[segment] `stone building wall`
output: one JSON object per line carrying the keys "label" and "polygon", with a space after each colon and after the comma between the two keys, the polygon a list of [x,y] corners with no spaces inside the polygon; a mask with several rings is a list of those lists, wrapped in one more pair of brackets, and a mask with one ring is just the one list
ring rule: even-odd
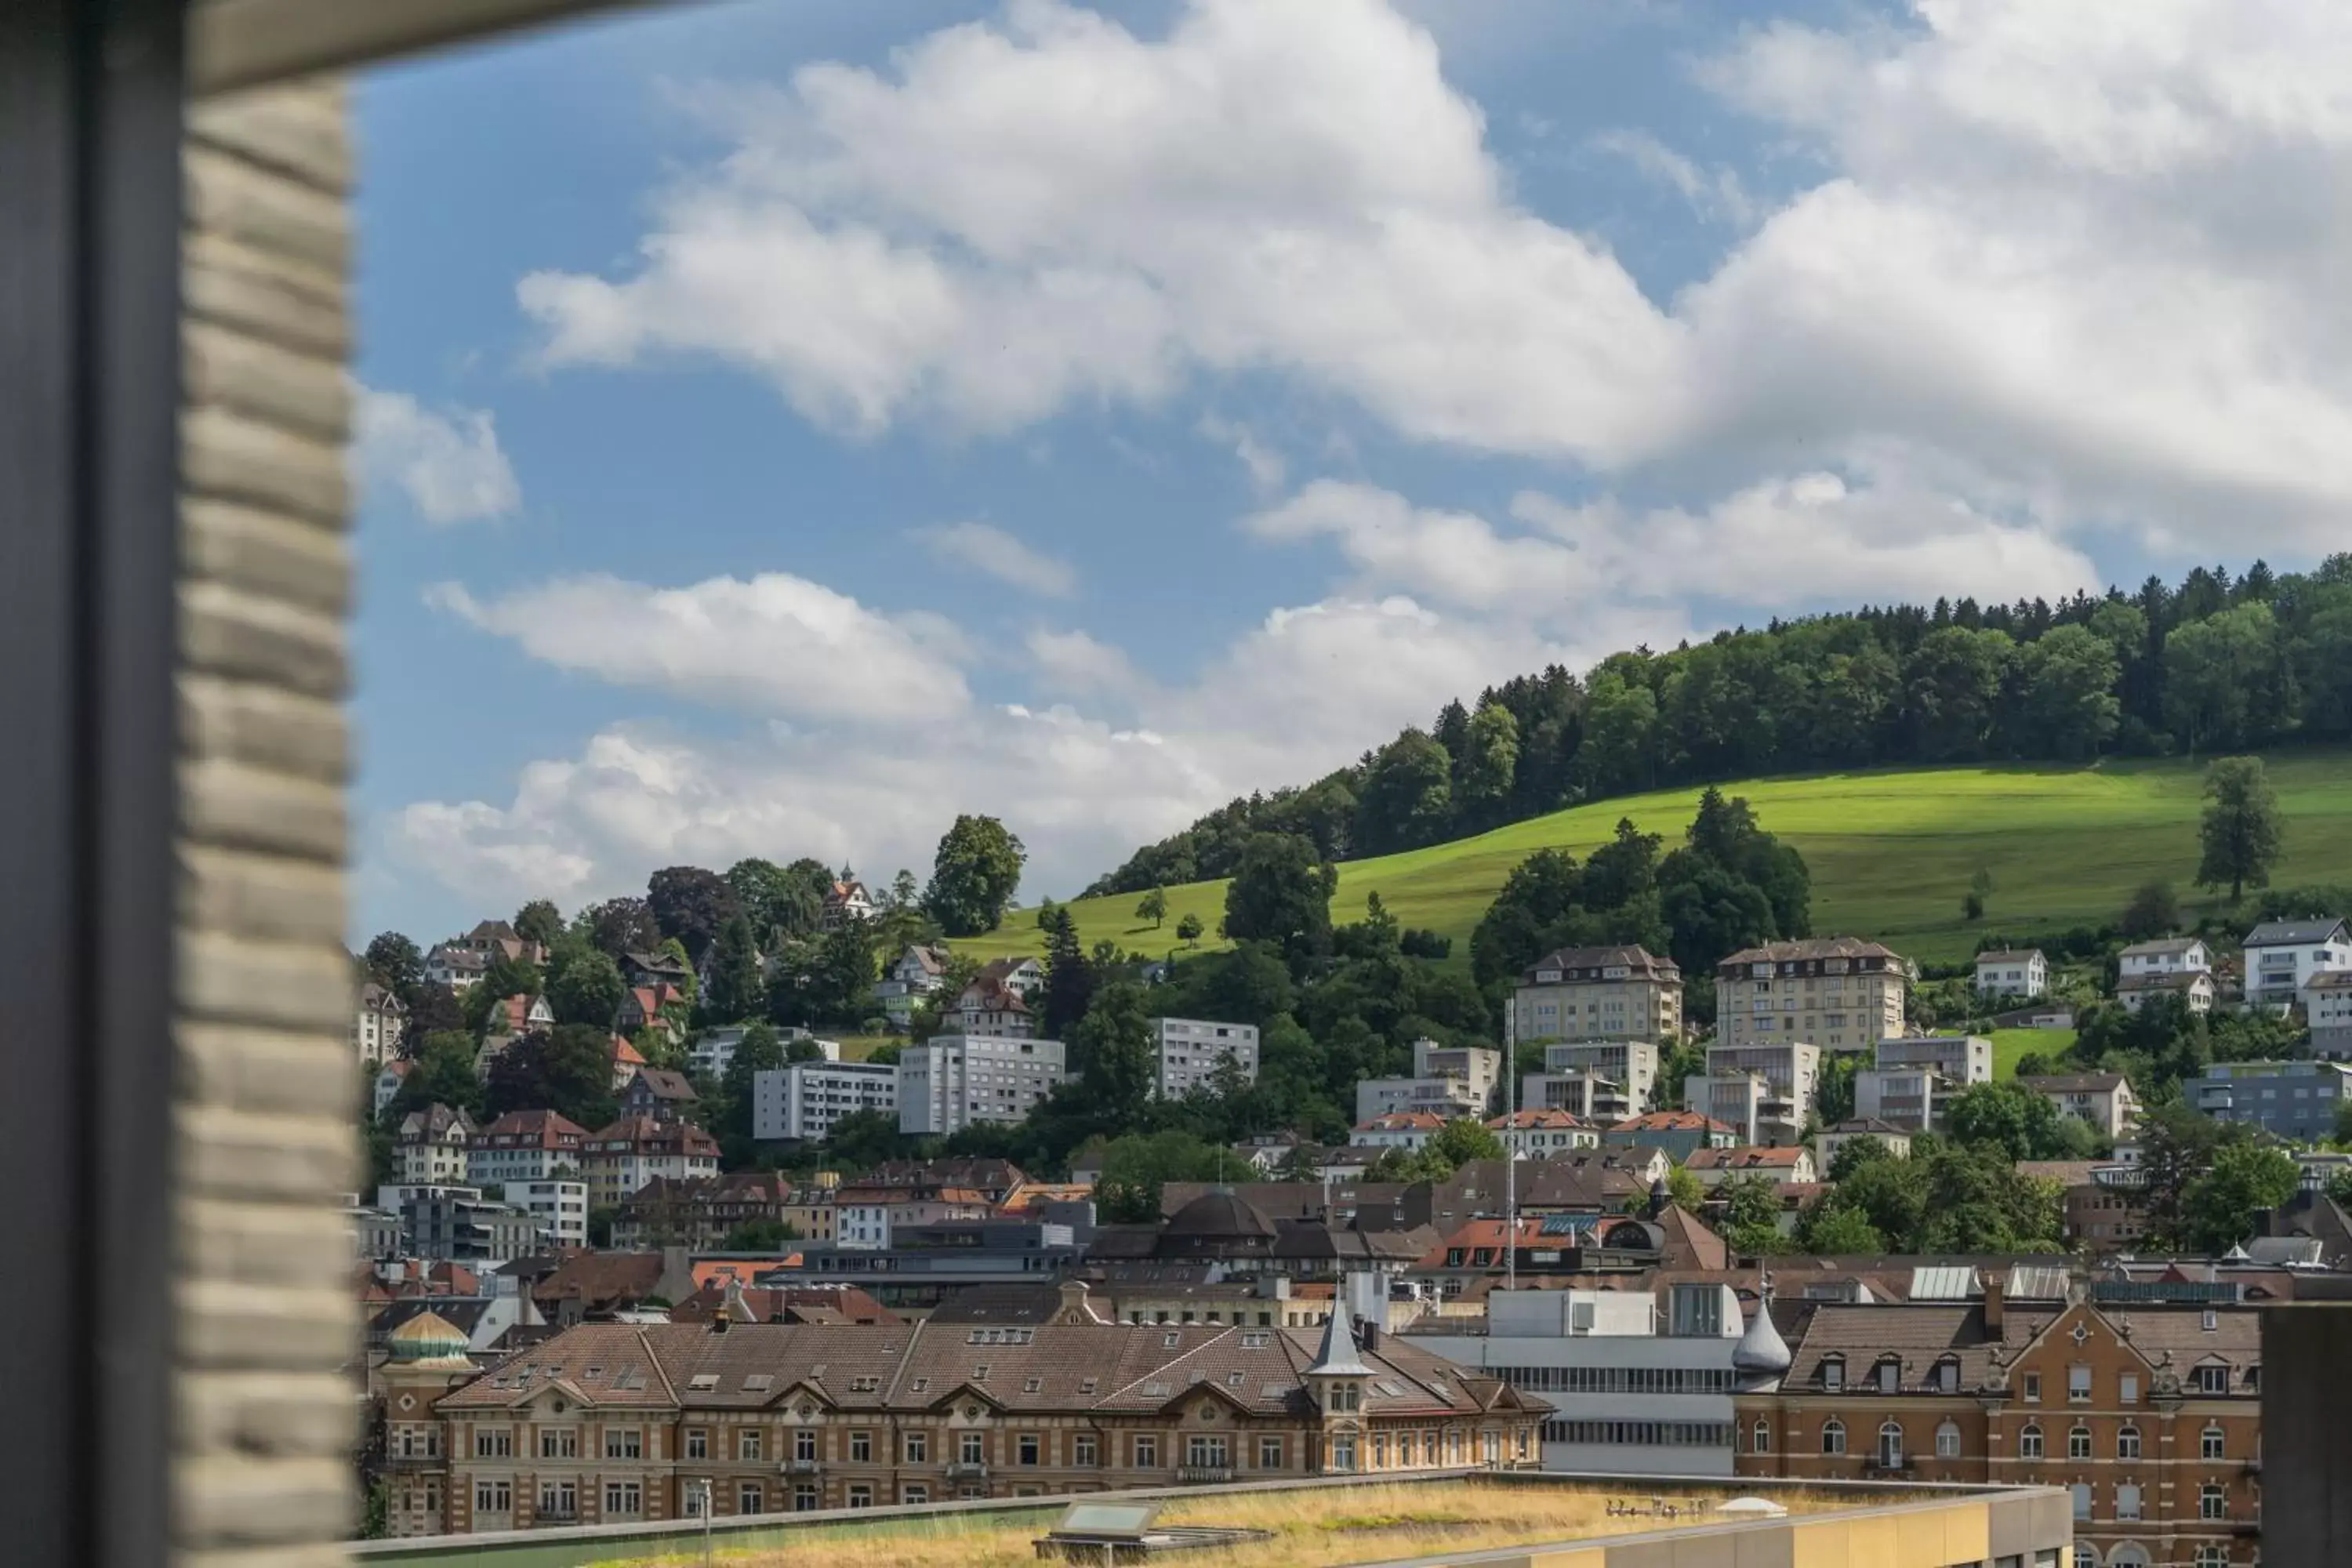
{"label": "stone building wall", "polygon": [[184,1568],[305,1568],[339,1563],[354,1519],[357,1321],[348,1283],[353,1253],[341,1197],[358,1183],[357,1070],[347,1042],[352,993],[342,945],[346,842],[345,621],[350,595],[346,479],[350,146],[341,86],[319,80],[193,105],[185,150],[182,584],[180,589],[178,902],[175,964],[173,1203],[177,1255],[168,1270],[177,1309],[173,1524]]}

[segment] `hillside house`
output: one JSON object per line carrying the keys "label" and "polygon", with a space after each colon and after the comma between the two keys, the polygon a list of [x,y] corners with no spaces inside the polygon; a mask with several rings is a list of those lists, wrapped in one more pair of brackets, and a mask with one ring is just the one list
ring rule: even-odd
{"label": "hillside house", "polygon": [[1995,950],[1979,953],[1975,961],[1975,987],[1980,994],[2032,1000],[2042,996],[2047,991],[2049,968],[2045,955],[2038,949],[2021,950]]}
{"label": "hillside house", "polygon": [[363,1065],[377,1066],[397,1056],[408,1010],[395,994],[373,980],[361,985],[355,1001],[351,1037],[355,1055]]}
{"label": "hillside house", "polygon": [[2313,1055],[2325,1058],[2352,1058],[2352,970],[2333,970],[2315,974],[2303,987],[2303,1003],[2310,1030]]}
{"label": "hillside house", "polygon": [[2018,1081],[2051,1101],[2061,1114],[2081,1119],[2103,1137],[2112,1141],[2124,1137],[2136,1124],[2140,1106],[2126,1078],[2114,1072],[2022,1078]]}
{"label": "hillside house", "polygon": [[1763,1176],[1780,1185],[1813,1184],[1818,1178],[1812,1152],[1801,1145],[1783,1147],[1752,1146],[1696,1149],[1683,1166],[1710,1191],[1736,1176]]}
{"label": "hillside house", "polygon": [[2211,952],[2200,938],[2182,936],[2171,936],[2136,943],[2122,949],[2118,955],[2119,977],[2126,980],[2137,976],[2194,973],[2210,973],[2213,967]]}
{"label": "hillside house", "polygon": [[1857,1117],[1838,1122],[1817,1132],[1814,1142],[1815,1166],[1821,1179],[1827,1180],[1840,1152],[1849,1144],[1860,1142],[1875,1142],[1895,1158],[1908,1158],[1912,1149],[1912,1135],[1908,1131],[1880,1120]]}
{"label": "hillside house", "polygon": [[1517,1158],[1543,1158],[1561,1150],[1600,1147],[1601,1128],[1563,1110],[1527,1109],[1488,1120],[1485,1125],[1498,1137],[1509,1152]]}
{"label": "hillside house", "polygon": [[853,921],[870,921],[875,913],[875,904],[862,881],[851,879],[833,881],[824,894],[820,922],[823,930],[829,931],[837,931]]}
{"label": "hillside house", "polygon": [[2304,920],[2264,921],[2249,931],[2243,941],[2245,1000],[2250,1006],[2284,1007],[2301,1001],[2303,990],[2317,973],[2352,970],[2352,931],[2340,917],[2315,917]]}
{"label": "hillside house", "polygon": [[2117,999],[2126,1011],[2136,1014],[2153,998],[2179,997],[2190,1014],[2210,1014],[2217,994],[2213,973],[2200,970],[2146,973],[2121,976],[2117,985]]}
{"label": "hillside house", "polygon": [[625,953],[621,967],[625,980],[631,987],[656,987],[666,985],[682,993],[692,970],[683,959],[672,953],[655,952],[630,951]]}
{"label": "hillside house", "polygon": [[1398,1148],[1412,1151],[1422,1149],[1445,1127],[1447,1119],[1428,1110],[1408,1110],[1382,1114],[1358,1123],[1351,1131],[1350,1143],[1360,1147],[1378,1149]]}

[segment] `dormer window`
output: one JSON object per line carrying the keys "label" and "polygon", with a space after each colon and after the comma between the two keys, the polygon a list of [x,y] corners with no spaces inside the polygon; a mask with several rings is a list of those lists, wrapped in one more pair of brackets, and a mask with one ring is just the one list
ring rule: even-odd
{"label": "dormer window", "polygon": [[1844,1385],[1844,1363],[1843,1357],[1832,1355],[1823,1359],[1820,1367],[1820,1379],[1824,1389],[1832,1392],[1842,1391]]}
{"label": "dormer window", "polygon": [[1937,1388],[1942,1392],[1948,1394],[1958,1392],[1959,1381],[1959,1366],[1957,1360],[1948,1357],[1938,1363],[1935,1373]]}
{"label": "dormer window", "polygon": [[1890,1394],[1900,1392],[1901,1370],[1899,1362],[1891,1359],[1879,1362],[1874,1369],[1879,1392]]}

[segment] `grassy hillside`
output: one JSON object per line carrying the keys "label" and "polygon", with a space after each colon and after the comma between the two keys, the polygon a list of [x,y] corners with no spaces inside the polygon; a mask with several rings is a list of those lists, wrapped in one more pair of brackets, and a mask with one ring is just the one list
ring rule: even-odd
{"label": "grassy hillside", "polygon": [[[1972,950],[1979,930],[2021,930],[2111,920],[2138,884],[2168,878],[2188,900],[2195,866],[2202,766],[2180,761],[2111,762],[2085,769],[2043,764],[1885,771],[1751,781],[1726,788],[1752,801],[1763,826],[1801,849],[1811,868],[1815,930],[1879,938],[1920,961],[1958,961]],[[1511,868],[1535,850],[1558,846],[1580,856],[1607,838],[1622,816],[1677,843],[1700,794],[1695,787],[1626,797],[1568,810],[1452,843],[1341,866],[1335,920],[1359,919],[1368,893],[1377,891],[1399,921],[1454,935],[1456,960],[1466,960],[1467,937]],[[2280,883],[2352,882],[2352,753],[2306,749],[2273,755],[2269,766],[2289,821]],[[1135,893],[1072,904],[1083,936],[1148,952],[1175,950],[1178,919],[1196,912],[1213,934],[1223,911],[1223,881],[1168,888],[1169,917],[1160,931],[1134,918]],[[1000,931],[956,945],[981,957],[1041,951],[1032,910],[1012,912]],[[1988,866],[1996,880],[1983,927],[1964,924],[1958,911],[1973,871]]]}

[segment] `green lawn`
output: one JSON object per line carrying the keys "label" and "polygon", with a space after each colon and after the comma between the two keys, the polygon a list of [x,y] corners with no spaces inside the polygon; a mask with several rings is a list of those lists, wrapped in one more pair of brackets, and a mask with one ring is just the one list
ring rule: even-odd
{"label": "green lawn", "polygon": [[[1921,961],[1955,962],[1969,955],[1979,930],[2015,931],[2111,920],[2137,884],[2166,878],[2188,899],[2196,862],[2201,768],[2184,762],[2111,762],[2087,768],[2025,765],[1900,770],[1757,780],[1728,787],[1754,804],[1763,826],[1800,847],[1812,870],[1815,931],[1874,937]],[[1556,846],[1581,855],[1608,837],[1621,816],[1678,842],[1700,793],[1694,788],[1625,797],[1565,811],[1449,844],[1343,865],[1333,912],[1340,921],[1360,918],[1366,895],[1376,890],[1400,921],[1453,934],[1457,960],[1466,959],[1466,938],[1510,869],[1536,849]],[[2352,752],[2312,748],[2273,755],[2269,767],[2289,820],[2281,883],[2352,882]],[[1168,888],[1169,917],[1159,931],[1132,914],[1139,894],[1074,903],[1082,937],[1154,954],[1176,950],[1180,917],[1197,912],[1213,933],[1223,910],[1223,882]],[[982,957],[1042,951],[1033,910],[1017,910],[998,932],[955,945]],[[1960,920],[1960,900],[1979,865],[1996,879],[1982,928]]]}
{"label": "green lawn", "polygon": [[1996,1081],[2014,1078],[2019,1060],[2027,1054],[2037,1054],[2053,1058],[2071,1047],[2076,1037],[2076,1031],[2070,1029],[2016,1028],[1993,1030],[1990,1036],[1993,1047],[1993,1075]]}

